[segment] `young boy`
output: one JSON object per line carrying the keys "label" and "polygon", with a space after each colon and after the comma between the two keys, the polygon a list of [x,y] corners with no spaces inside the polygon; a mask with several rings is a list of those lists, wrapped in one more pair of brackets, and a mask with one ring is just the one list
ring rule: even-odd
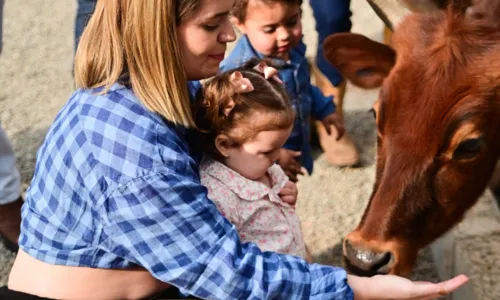
{"label": "young boy", "polygon": [[332,125],[337,128],[337,139],[341,137],[344,131],[342,120],[336,112],[332,97],[325,97],[319,89],[311,85],[308,62],[305,56],[306,47],[302,40],[301,7],[302,0],[237,0],[232,12],[232,20],[234,24],[243,35],[228,58],[221,63],[221,69],[226,70],[234,68],[253,58],[267,58],[272,64],[280,70],[279,75],[286,88],[296,112],[296,117],[292,133],[281,151],[279,163],[291,180],[297,181],[297,175],[302,174],[301,167],[305,168],[310,175],[313,169],[313,161],[310,144],[310,117],[321,121],[330,134]]}

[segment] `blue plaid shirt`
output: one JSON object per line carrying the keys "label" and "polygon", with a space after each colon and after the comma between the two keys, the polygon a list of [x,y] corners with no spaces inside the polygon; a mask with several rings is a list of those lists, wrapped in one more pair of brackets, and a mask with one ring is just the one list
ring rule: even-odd
{"label": "blue plaid shirt", "polygon": [[[320,89],[311,84],[310,79],[309,65],[305,56],[306,52],[306,45],[301,41],[298,46],[293,49],[289,52],[290,57],[290,61],[286,61],[279,59],[272,59],[274,64],[279,68],[279,75],[285,86],[296,113],[296,117],[293,129],[284,147],[291,150],[297,151],[301,151],[301,163],[311,175],[313,168],[313,160],[310,143],[310,117],[320,121],[327,116],[335,112],[335,107],[332,96],[328,97],[324,96]],[[223,61],[220,66],[222,71],[229,70],[240,66],[251,58],[263,58],[264,56],[253,48],[247,36],[243,35],[238,41],[230,56]]]}
{"label": "blue plaid shirt", "polygon": [[22,212],[20,247],[31,256],[45,262],[58,265],[124,269],[138,265],[143,267],[159,280],[171,283],[187,293],[203,298],[230,299],[353,299],[353,293],[346,281],[346,272],[339,268],[308,264],[300,258],[261,251],[254,243],[242,244],[235,228],[218,211],[214,203],[207,198],[207,190],[200,183],[198,166],[185,139],[186,129],[175,126],[145,108],[129,88],[116,84],[106,94],[98,95],[99,90],[77,90],[57,116],[38,152],[35,172]]}

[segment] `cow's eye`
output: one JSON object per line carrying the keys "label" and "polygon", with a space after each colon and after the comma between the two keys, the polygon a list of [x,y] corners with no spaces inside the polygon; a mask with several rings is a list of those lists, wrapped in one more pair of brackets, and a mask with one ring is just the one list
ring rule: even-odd
{"label": "cow's eye", "polygon": [[456,149],[453,155],[453,159],[456,160],[461,160],[470,159],[476,157],[481,151],[485,144],[484,140],[481,136],[480,138],[473,138],[462,141]]}
{"label": "cow's eye", "polygon": [[376,112],[374,108],[371,108],[368,112],[374,115],[373,116],[376,120]]}

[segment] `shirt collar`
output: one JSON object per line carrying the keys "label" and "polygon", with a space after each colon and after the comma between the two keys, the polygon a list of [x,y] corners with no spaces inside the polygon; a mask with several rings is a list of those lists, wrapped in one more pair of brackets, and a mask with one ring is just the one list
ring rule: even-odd
{"label": "shirt collar", "polygon": [[252,201],[261,200],[267,195],[271,193],[278,195],[282,188],[285,186],[289,179],[282,170],[281,167],[275,164],[268,169],[268,174],[270,175],[272,187],[270,188],[263,183],[248,179],[221,163],[209,157],[205,157],[202,163],[204,165],[204,169],[207,174],[217,179],[229,188],[233,192],[241,198],[245,200]]}

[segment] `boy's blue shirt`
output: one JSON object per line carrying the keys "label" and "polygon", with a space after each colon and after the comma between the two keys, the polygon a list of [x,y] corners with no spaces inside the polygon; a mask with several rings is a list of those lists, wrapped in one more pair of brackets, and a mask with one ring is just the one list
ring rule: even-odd
{"label": "boy's blue shirt", "polygon": [[[296,113],[296,116],[292,132],[284,147],[294,151],[301,151],[301,163],[311,175],[313,168],[313,161],[310,143],[310,117],[320,120],[335,112],[335,108],[332,96],[328,97],[324,96],[321,90],[311,84],[310,79],[309,65],[305,56],[306,52],[306,46],[301,40],[299,44],[289,52],[290,60],[286,61],[276,58],[272,58],[273,64],[279,68],[279,75],[285,86]],[[236,68],[252,58],[265,58],[262,54],[256,51],[250,43],[247,36],[243,35],[238,41],[235,47],[229,56],[221,63],[220,67],[221,71],[225,71]]]}

